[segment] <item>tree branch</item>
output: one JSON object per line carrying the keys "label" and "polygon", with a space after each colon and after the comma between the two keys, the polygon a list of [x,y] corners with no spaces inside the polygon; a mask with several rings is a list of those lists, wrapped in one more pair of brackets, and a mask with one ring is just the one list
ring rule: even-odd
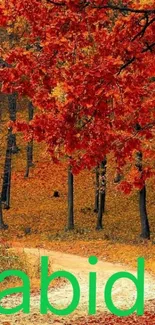
{"label": "tree branch", "polygon": [[143,37],[147,28],[154,22],[155,22],[155,17],[153,18],[149,21],[148,16],[148,15],[145,16],[146,22],[142,29],[141,28],[141,32],[140,30],[133,38],[132,41],[136,40],[138,37]]}
{"label": "tree branch", "polygon": [[65,6],[66,4],[66,2],[57,2],[53,0],[46,0],[47,2],[57,6]]}
{"label": "tree branch", "polygon": [[144,53],[150,50],[152,52],[153,47],[155,46],[155,42],[151,44],[146,43],[146,49],[145,47],[142,51],[142,53]]}
{"label": "tree branch", "polygon": [[155,9],[136,9],[125,6],[121,6],[109,4],[105,5],[95,5],[94,3],[93,7],[97,9],[108,9],[117,10],[121,12],[129,12],[143,14],[151,14],[155,13]]}
{"label": "tree branch", "polygon": [[134,57],[132,58],[126,62],[126,63],[122,65],[118,73],[118,76],[120,74],[122,70],[123,70],[129,65],[135,61],[136,57]]}
{"label": "tree branch", "polygon": [[[85,4],[84,7],[91,5],[93,8],[100,9],[109,9],[116,10],[122,12],[128,12],[142,14],[151,14],[155,13],[155,9],[136,9],[125,6],[114,5],[110,4],[104,5],[99,5],[91,4],[91,2],[84,0]],[[59,6],[67,6],[67,3],[65,1],[59,2],[52,0],[48,0],[46,1],[54,5]],[[80,1],[79,0],[79,4],[80,6],[80,2],[82,3],[82,1]]]}

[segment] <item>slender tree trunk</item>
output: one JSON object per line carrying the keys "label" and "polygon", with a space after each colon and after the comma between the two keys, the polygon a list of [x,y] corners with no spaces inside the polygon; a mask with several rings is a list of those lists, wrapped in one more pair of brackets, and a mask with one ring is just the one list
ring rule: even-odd
{"label": "slender tree trunk", "polygon": [[12,133],[11,129],[8,129],[8,136],[7,143],[6,154],[4,168],[4,172],[3,181],[2,190],[1,199],[5,209],[9,209],[10,207],[10,198],[11,180],[11,167],[12,149],[12,141],[13,141],[12,137]]}
{"label": "slender tree trunk", "polygon": [[[17,104],[16,106],[17,97],[15,93],[14,93],[10,95],[8,95],[9,108],[10,120],[13,122],[17,121],[16,120]],[[12,153],[14,154],[18,153],[19,149],[16,143],[16,134],[12,134]]]}
{"label": "slender tree trunk", "polygon": [[117,172],[114,179],[114,184],[118,184],[121,180],[122,179],[122,175],[118,172]]}
{"label": "slender tree trunk", "polygon": [[150,230],[148,218],[146,206],[146,184],[142,189],[141,191],[140,189],[139,198],[139,206],[140,210],[141,224],[141,230],[142,228],[141,237],[143,238],[150,239]]}
{"label": "slender tree trunk", "polygon": [[[141,238],[148,239],[150,239],[150,229],[148,217],[147,212],[146,194],[146,185],[145,182],[143,187],[139,192],[139,209],[140,213],[141,229]],[[141,174],[142,174],[143,169],[142,164],[142,153],[140,152],[138,152],[136,156],[136,166]]]}
{"label": "slender tree trunk", "polygon": [[71,168],[69,168],[68,171],[68,230],[73,230],[74,228],[74,179],[73,174],[71,170]]}
{"label": "slender tree trunk", "polygon": [[[29,175],[30,167],[34,166],[33,165],[33,138],[27,145],[27,151],[26,149],[27,155],[27,163],[26,168],[25,177],[28,177]],[[28,114],[29,120],[30,122],[33,118],[34,112],[34,108],[32,103],[30,102],[28,106]]]}
{"label": "slender tree trunk", "polygon": [[5,224],[3,220],[3,215],[2,206],[2,202],[0,197],[0,229],[4,229],[4,230],[8,229],[8,225]]}
{"label": "slender tree trunk", "polygon": [[27,145],[26,151],[27,155],[27,161],[26,168],[25,177],[29,177],[30,167],[34,166],[33,165],[32,161],[33,159],[33,140],[31,140]]}
{"label": "slender tree trunk", "polygon": [[98,212],[99,204],[99,166],[97,166],[95,172],[96,176],[95,189],[95,197],[94,212],[98,213],[96,212]]}
{"label": "slender tree trunk", "polygon": [[100,180],[99,197],[99,203],[98,214],[96,230],[100,230],[103,229],[103,214],[105,210],[105,206],[106,188],[106,169],[107,159],[105,158],[102,162],[100,166]]}

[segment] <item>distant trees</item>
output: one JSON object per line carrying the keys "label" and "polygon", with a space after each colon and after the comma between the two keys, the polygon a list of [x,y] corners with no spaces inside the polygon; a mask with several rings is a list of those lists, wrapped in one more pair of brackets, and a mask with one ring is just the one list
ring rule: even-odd
{"label": "distant trees", "polygon": [[99,178],[100,174],[99,171],[99,164],[95,169],[95,196],[94,211],[96,213],[98,213],[99,205]]}
{"label": "distant trees", "polygon": [[[139,191],[139,206],[141,225],[141,237],[143,238],[150,239],[150,229],[148,217],[147,212],[146,194],[146,185],[144,181],[142,187]],[[139,177],[142,177],[143,169],[142,159],[143,157],[142,152],[137,152],[136,157],[136,167],[137,167],[139,172],[141,176]]]}
{"label": "distant trees", "polygon": [[[14,94],[9,94],[8,97],[9,111],[10,121],[15,122],[16,122],[17,105],[17,94],[13,93]],[[16,143],[16,134],[11,133],[13,134],[11,135],[12,139],[12,153],[14,154],[18,153],[19,149]]]}
{"label": "distant trees", "polygon": [[68,230],[73,230],[74,228],[74,178],[71,167],[69,167],[68,170],[68,227],[67,225]]}
{"label": "distant trees", "polygon": [[106,156],[103,161],[102,161],[100,165],[99,188],[98,205],[98,213],[97,224],[96,229],[99,230],[103,229],[103,214],[105,210],[105,206],[106,190],[106,167],[107,161]]}
{"label": "distant trees", "polygon": [[8,229],[8,225],[4,223],[3,216],[2,204],[1,197],[0,198],[0,229],[3,230],[7,230]]}
{"label": "distant trees", "polygon": [[[27,161],[26,168],[25,177],[28,177],[29,175],[30,167],[34,166],[33,165],[33,138],[28,142],[26,151],[27,155]],[[34,112],[34,108],[32,102],[29,102],[28,107],[28,118],[29,122],[33,120]]]}
{"label": "distant trees", "polygon": [[6,151],[4,167],[3,181],[2,190],[1,199],[4,205],[5,210],[10,208],[10,200],[11,182],[11,171],[12,153],[12,149],[14,145],[14,144],[12,136],[12,131],[9,127],[8,130],[7,142]]}

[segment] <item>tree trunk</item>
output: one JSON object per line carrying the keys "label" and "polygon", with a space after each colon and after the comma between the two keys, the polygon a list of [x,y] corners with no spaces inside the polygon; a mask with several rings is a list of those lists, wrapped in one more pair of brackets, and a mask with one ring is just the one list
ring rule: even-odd
{"label": "tree trunk", "polygon": [[121,179],[122,179],[122,175],[118,172],[117,172],[114,178],[114,184],[116,184],[120,183]]}
{"label": "tree trunk", "polygon": [[10,198],[11,180],[11,167],[12,149],[12,145],[13,145],[12,141],[13,141],[12,137],[12,133],[11,129],[8,129],[8,134],[7,143],[6,154],[4,168],[4,174],[3,179],[2,192],[1,199],[5,209],[9,209],[10,207]]}
{"label": "tree trunk", "polygon": [[[8,95],[9,109],[10,121],[15,122],[16,120],[17,105],[16,104],[17,97],[15,93],[14,93],[10,95]],[[14,154],[18,153],[19,149],[17,146],[16,141],[16,134],[12,134],[12,153]]]}
{"label": "tree trunk", "polygon": [[74,179],[73,174],[71,170],[71,168],[69,168],[68,171],[68,230],[73,230],[74,228]]}
{"label": "tree trunk", "polygon": [[97,166],[95,172],[96,176],[95,191],[95,199],[94,212],[98,213],[96,212],[98,212],[99,204],[99,166]]}
{"label": "tree trunk", "polygon": [[4,229],[4,230],[8,229],[8,225],[5,224],[3,220],[3,215],[2,206],[2,202],[0,197],[0,229]]}
{"label": "tree trunk", "polygon": [[106,157],[102,162],[100,166],[100,180],[99,197],[99,205],[98,214],[96,230],[100,230],[103,229],[103,214],[105,210],[105,206],[106,188],[106,166],[107,162]]}
{"label": "tree trunk", "polygon": [[140,190],[139,197],[139,205],[140,211],[141,223],[141,227],[142,231],[140,236],[143,238],[148,239],[150,239],[150,230],[148,218],[147,214],[146,203],[146,185]]}
{"label": "tree trunk", "polygon": [[[33,165],[33,138],[27,145],[27,163],[26,168],[25,177],[28,177],[29,175],[30,167],[34,166]],[[32,103],[30,102],[28,106],[28,116],[30,122],[33,118],[34,112],[34,108]]]}
{"label": "tree trunk", "polygon": [[[140,237],[146,239],[150,239],[150,229],[148,217],[147,212],[146,195],[146,185],[145,182],[143,187],[139,192],[139,209],[140,213],[141,229],[141,233]],[[140,152],[138,152],[136,156],[136,166],[141,174],[142,174],[143,169],[142,164],[142,153]]]}

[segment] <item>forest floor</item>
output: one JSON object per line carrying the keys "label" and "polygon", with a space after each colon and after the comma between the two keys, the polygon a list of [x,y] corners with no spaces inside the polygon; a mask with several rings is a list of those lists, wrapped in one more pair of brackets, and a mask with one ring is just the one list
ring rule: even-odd
{"label": "forest floor", "polygon": [[[138,256],[144,256],[146,263],[146,269],[155,274],[155,225],[154,204],[155,200],[151,179],[147,185],[147,200],[148,212],[151,230],[151,241],[140,240],[140,220],[138,208],[138,194],[135,190],[130,196],[125,196],[116,189],[113,183],[114,171],[114,166],[108,166],[107,175],[106,210],[103,219],[104,229],[101,231],[95,231],[97,217],[94,211],[94,173],[90,171],[84,171],[75,177],[75,184],[74,197],[75,229],[72,231],[67,231],[66,227],[67,223],[67,175],[66,164],[56,165],[52,164],[45,154],[45,149],[39,150],[35,147],[34,158],[35,156],[35,167],[31,169],[29,179],[24,178],[25,164],[25,146],[23,145],[19,154],[13,157],[11,199],[11,210],[4,210],[4,220],[9,226],[9,230],[1,232],[1,238],[2,242],[9,246],[37,247],[76,254],[87,257],[93,254],[108,261],[114,262],[118,261],[132,266],[136,266]],[[60,196],[56,199],[53,195],[54,191],[58,191]]]}
{"label": "forest floor", "polygon": [[[113,262],[129,263],[129,265],[136,266],[137,258],[141,256],[145,257],[147,270],[155,273],[155,214],[154,210],[155,202],[155,193],[153,180],[147,181],[147,206],[151,232],[151,241],[143,241],[140,237],[140,220],[138,202],[138,191],[133,191],[131,195],[125,195],[118,191],[114,183],[115,167],[114,163],[107,164],[106,210],[103,219],[104,229],[101,231],[95,231],[97,215],[94,213],[95,187],[95,175],[93,171],[86,170],[75,176],[74,183],[74,205],[75,229],[72,231],[66,231],[67,219],[67,166],[65,162],[58,165],[52,163],[44,145],[39,143],[34,145],[34,167],[31,168],[29,178],[24,178],[26,166],[26,143],[21,135],[17,133],[17,144],[21,151],[12,158],[11,204],[10,210],[4,210],[4,220],[9,226],[9,230],[1,232],[1,237],[0,242],[4,243],[9,246],[16,245],[27,247],[41,247],[58,251],[79,254],[84,256],[95,255]],[[0,174],[2,179],[5,156],[8,115],[2,113],[2,120],[0,124],[0,139],[1,147]],[[25,102],[22,102],[18,108],[18,118],[22,118],[26,111]],[[59,198],[53,197],[54,191],[59,191]]]}
{"label": "forest floor", "polygon": [[[40,315],[40,294],[39,290],[31,294],[31,313],[28,315],[21,313],[9,316],[3,315],[0,316],[3,325],[13,325],[17,324],[22,325],[32,325],[35,323],[38,325],[45,324],[74,324],[81,318],[85,319],[85,324],[89,321],[88,314],[89,280],[89,272],[96,272],[97,276],[97,314],[94,318],[109,314],[108,310],[105,303],[103,294],[105,285],[110,276],[117,272],[126,271],[130,272],[136,276],[137,271],[119,264],[109,263],[105,261],[99,261],[95,266],[91,266],[86,258],[75,255],[67,254],[41,249],[27,249],[17,248],[19,249],[14,249],[16,254],[24,253],[31,264],[31,269],[37,269],[39,266],[40,256],[49,256],[49,271],[65,270],[72,273],[77,278],[80,285],[81,295],[80,304],[74,313],[66,317],[56,316],[50,312],[46,315]],[[118,308],[122,309],[131,307],[136,297],[136,291],[132,282],[126,279],[121,279],[114,284],[112,297],[114,302]],[[49,300],[55,308],[61,309],[68,305],[72,298],[72,287],[68,281],[62,284],[50,289],[48,294]],[[148,309],[149,303],[155,300],[155,278],[146,272],[145,275],[145,309]],[[9,308],[20,304],[21,299],[20,295],[15,295],[4,299],[2,305]],[[152,308],[152,312],[155,311],[155,304]]]}
{"label": "forest floor", "polygon": [[[4,210],[4,220],[9,226],[8,231],[1,231],[0,241],[0,245],[7,248],[14,247],[35,248],[48,250],[75,255],[87,258],[91,255],[96,255],[100,260],[105,262],[118,263],[125,265],[129,268],[136,268],[138,257],[144,256],[146,264],[146,269],[153,277],[155,274],[155,214],[154,210],[155,202],[154,185],[151,179],[147,184],[147,206],[151,231],[151,241],[140,240],[140,220],[138,206],[138,194],[135,190],[131,195],[127,196],[118,191],[114,183],[115,165],[111,164],[107,166],[106,210],[104,216],[104,228],[100,231],[95,230],[97,217],[95,212],[94,214],[95,178],[94,172],[86,170],[75,176],[74,185],[74,197],[75,229],[72,231],[67,231],[66,227],[67,223],[67,166],[65,162],[58,165],[54,165],[47,154],[44,144],[35,144],[34,149],[34,166],[30,171],[30,175],[28,179],[24,177],[26,166],[26,142],[22,139],[21,135],[17,135],[17,143],[20,149],[19,153],[13,156],[12,167],[11,200],[11,208],[8,210]],[[0,166],[0,175],[3,175],[3,168],[5,156],[6,140],[7,128],[5,123],[8,118],[5,118],[0,130],[0,140],[2,148]],[[11,261],[7,258],[6,269],[11,268]],[[90,317],[90,323],[95,324],[97,319],[102,324],[101,318],[92,319],[92,323]],[[59,191],[59,198],[53,197],[54,191]],[[39,288],[37,284],[32,283],[34,288]],[[80,324],[87,324],[82,318]],[[109,318],[105,321],[111,325]],[[62,283],[58,283],[58,288]],[[4,320],[4,325],[8,324]],[[153,320],[149,324],[153,325]]]}

